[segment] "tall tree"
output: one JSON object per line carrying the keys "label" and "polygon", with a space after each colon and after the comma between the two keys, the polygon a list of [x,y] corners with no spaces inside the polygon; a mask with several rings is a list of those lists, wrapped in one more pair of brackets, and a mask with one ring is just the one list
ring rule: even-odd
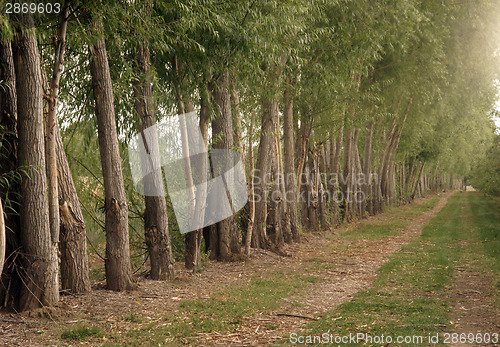
{"label": "tall tree", "polygon": [[[0,78],[3,82],[2,88],[0,88],[0,121],[2,144],[0,151],[0,175],[7,176],[11,173],[16,171],[18,164],[17,156],[18,148],[17,115],[17,99],[15,71],[12,50],[11,39],[6,34],[4,30],[0,30],[0,74]],[[10,181],[8,186],[1,185],[0,192],[4,203],[4,211],[8,217],[5,221],[6,231],[6,257],[4,267],[4,272],[1,277],[2,283],[0,286],[0,301],[6,306],[15,307],[15,299],[19,292],[20,280],[18,273],[18,257],[10,256],[19,249],[19,196],[15,193],[19,191],[19,181]]]}
{"label": "tall tree", "polygon": [[5,258],[6,246],[5,224],[4,215],[1,199],[0,200],[0,275],[2,272]]}
{"label": "tall tree", "polygon": [[[229,73],[226,69],[220,76],[216,76],[212,82],[212,93],[217,110],[216,115],[212,122],[213,142],[212,144],[214,149],[232,149],[234,142],[233,138],[232,117],[229,84]],[[234,219],[234,215],[216,224],[218,245],[218,253],[217,258],[227,261],[232,260],[241,253],[237,228]],[[227,173],[232,167],[231,163],[228,159],[219,170]],[[231,183],[230,179],[225,184]]]}
{"label": "tall tree", "polygon": [[[173,279],[174,274],[172,250],[168,228],[168,219],[166,201],[164,196],[154,195],[145,195],[145,202],[144,223],[145,231],[145,238],[150,258],[151,268],[151,278],[155,280]],[[144,42],[137,45],[137,50],[136,57],[139,76],[134,81],[135,109],[140,119],[139,130],[141,132],[150,127],[155,126],[156,122],[155,109],[152,86],[150,54],[148,43]],[[154,131],[153,138],[148,139],[148,143],[149,157],[152,161],[152,168],[161,168],[159,169],[154,169],[145,180],[145,184],[151,185],[151,187],[144,187],[146,193],[153,189],[163,187],[163,179],[160,162],[160,155],[157,135]]]}
{"label": "tall tree", "polygon": [[25,255],[24,270],[22,277],[23,285],[20,292],[19,305],[19,311],[32,309],[45,305],[52,305],[58,301],[59,297],[57,243],[50,235],[48,206],[47,201],[47,183],[45,173],[45,159],[43,126],[42,81],[40,63],[40,56],[34,30],[34,21],[30,15],[22,15],[20,19],[20,26],[16,31],[13,47],[17,94],[19,143],[18,154],[19,164],[29,166],[29,176],[24,176],[21,186],[22,197],[20,214],[21,220],[20,237]]}
{"label": "tall tree", "polygon": [[57,127],[55,136],[56,140],[58,179],[60,225],[59,246],[60,253],[61,289],[73,293],[84,293],[91,290],[90,274],[89,267],[87,249],[87,230],[77,193],[67,158],[59,129]]}
{"label": "tall tree", "polygon": [[64,62],[64,55],[66,44],[66,38],[67,26],[70,2],[66,0],[60,15],[60,21],[59,30],[55,42],[55,48],[52,78],[50,84],[48,99],[48,110],[45,125],[45,140],[46,162],[47,179],[50,228],[53,243],[58,243],[60,230],[59,206],[57,156],[56,134],[58,125],[57,116],[59,85]]}
{"label": "tall tree", "polygon": [[285,87],[284,96],[283,129],[283,139],[284,143],[283,148],[283,154],[284,160],[283,172],[285,183],[285,191],[284,198],[286,201],[287,210],[286,212],[290,222],[292,238],[296,241],[300,238],[299,231],[297,196],[297,191],[296,180],[294,172],[295,163],[294,142],[293,113],[293,105],[292,86],[289,79]]}
{"label": "tall tree", "polygon": [[100,13],[93,21],[93,30],[96,37],[95,41],[90,48],[90,66],[95,104],[95,110],[98,127],[98,135],[105,194],[105,207],[106,252],[105,263],[106,280],[108,289],[118,291],[128,290],[133,286],[131,272],[129,241],[128,210],[123,178],[115,116],[113,92],[106,47],[104,37],[104,29]]}
{"label": "tall tree", "polygon": [[61,283],[61,288],[72,293],[84,293],[90,290],[90,282],[87,250],[86,229],[77,194],[67,160],[60,132],[58,127],[57,114],[61,75],[63,70],[69,10],[72,1],[65,1],[60,14],[60,21],[58,33],[56,37],[52,77],[50,83],[49,94],[47,98],[48,106],[46,121],[46,144],[49,209],[51,233],[54,242],[59,242]]}

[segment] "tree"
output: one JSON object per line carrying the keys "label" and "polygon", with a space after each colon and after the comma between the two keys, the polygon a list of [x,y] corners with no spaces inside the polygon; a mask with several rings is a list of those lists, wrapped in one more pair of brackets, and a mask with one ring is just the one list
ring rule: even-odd
{"label": "tree", "polygon": [[[211,88],[215,104],[217,108],[216,115],[212,122],[213,139],[212,143],[213,149],[231,149],[234,143],[232,125],[233,120],[232,117],[229,84],[229,73],[226,69],[226,71],[215,77]],[[221,260],[227,261],[232,260],[241,253],[237,228],[234,222],[234,216],[232,216],[216,224],[218,247],[218,252],[215,256]],[[231,161],[227,160],[222,167],[218,167],[216,171],[226,173],[232,168]],[[227,184],[232,182],[229,177],[225,183],[227,190]]]}
{"label": "tree", "polygon": [[300,238],[299,231],[297,196],[297,192],[296,179],[294,173],[295,161],[294,144],[293,111],[293,105],[292,86],[288,78],[284,93],[283,131],[284,137],[283,156],[284,160],[283,173],[285,181],[285,188],[286,188],[284,197],[287,202],[287,215],[290,221],[292,238],[296,241]]}
{"label": "tree", "polygon": [[49,214],[47,202],[47,183],[45,173],[45,159],[43,125],[42,90],[42,79],[40,65],[40,57],[34,29],[33,18],[29,15],[23,15],[20,19],[21,26],[17,28],[13,48],[17,90],[19,145],[18,152],[19,164],[29,166],[29,175],[24,176],[21,186],[22,199],[20,213],[21,217],[20,236],[25,256],[24,267],[24,272],[21,276],[23,284],[19,297],[19,311],[33,309],[45,305],[53,305],[58,301],[59,297],[57,243],[50,235],[49,221]]}
{"label": "tree", "polygon": [[[168,219],[166,202],[164,196],[154,196],[146,194],[145,199],[144,225],[145,229],[145,238],[150,258],[151,268],[151,278],[155,280],[173,279],[174,273],[172,252],[170,238],[168,228]],[[146,129],[156,125],[155,108],[153,98],[151,72],[150,53],[149,48],[147,43],[139,43],[137,46],[137,64],[139,72],[139,76],[134,82],[135,108],[140,119],[139,130],[141,133]],[[163,187],[163,178],[161,170],[153,170],[145,180],[145,185],[149,184],[151,187],[144,187],[145,192],[151,191],[156,188]],[[157,135],[155,132],[152,139],[148,139],[149,158],[157,164],[150,166],[160,168],[160,155]]]}
{"label": "tree", "polygon": [[4,213],[1,200],[0,201],[0,274],[2,274],[5,257],[6,247],[6,243],[5,226]]}
{"label": "tree", "polygon": [[[17,102],[16,79],[10,34],[6,34],[6,29],[2,26],[0,42],[0,77],[2,81],[0,89],[0,132],[2,145],[0,149],[0,176],[5,177],[10,177],[18,171],[18,159]],[[16,301],[20,286],[19,272],[17,270],[21,268],[17,257],[12,256],[20,248],[19,233],[19,177],[14,180],[9,180],[7,184],[0,184],[1,197],[5,214],[9,218],[5,219],[6,234],[5,257],[4,271],[1,276],[0,295],[0,301],[6,306],[15,307]]]}
{"label": "tree", "polygon": [[128,208],[122,172],[122,168],[118,142],[114,106],[113,90],[105,42],[103,36],[104,30],[101,18],[97,16],[93,21],[93,29],[96,36],[95,42],[90,46],[90,66],[95,104],[95,110],[98,126],[98,135],[105,194],[105,204],[106,256],[105,263],[106,281],[108,289],[118,291],[128,290],[133,287],[131,273],[128,220]]}
{"label": "tree", "polygon": [[87,232],[86,225],[81,208],[80,203],[64,148],[60,132],[57,126],[55,135],[56,141],[57,162],[58,174],[58,185],[60,222],[59,248],[60,254],[61,288],[74,294],[87,292],[91,290],[88,258],[87,249]]}
{"label": "tree", "polygon": [[61,288],[72,293],[84,293],[90,291],[89,269],[87,251],[86,228],[73,180],[68,163],[61,136],[57,119],[57,112],[61,77],[63,70],[69,10],[71,2],[66,0],[62,8],[58,33],[56,37],[52,76],[47,97],[48,109],[46,120],[46,146],[49,201],[49,212],[51,224],[51,234],[54,242],[59,242],[61,283]]}

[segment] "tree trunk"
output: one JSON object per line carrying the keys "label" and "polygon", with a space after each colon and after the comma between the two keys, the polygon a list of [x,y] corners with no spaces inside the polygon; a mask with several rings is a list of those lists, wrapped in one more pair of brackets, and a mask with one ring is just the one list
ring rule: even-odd
{"label": "tree trunk", "polygon": [[[4,159],[0,161],[0,175],[16,170],[18,163],[17,157],[18,147],[17,116],[17,97],[15,72],[11,41],[7,39],[0,39],[0,80],[2,80],[5,87],[0,89],[0,124],[4,127],[5,131],[0,149],[0,157]],[[15,210],[17,213],[10,213],[5,221],[6,233],[5,257],[4,272],[0,273],[1,277],[0,290],[0,306],[15,308],[16,304],[15,302],[21,285],[21,282],[18,269],[22,267],[19,263],[19,257],[14,256],[19,248],[19,235],[20,231],[19,210],[20,199],[17,193],[20,191],[19,184],[15,181],[9,189],[6,187],[0,189],[0,195],[4,202],[10,201],[10,208]],[[0,28],[0,36],[5,35]],[[4,212],[7,212],[7,206],[4,206]]]}
{"label": "tree trunk", "polygon": [[411,192],[411,199],[413,200],[416,194],[417,189],[418,185],[418,184],[421,179],[425,164],[425,162],[422,162],[422,163],[418,176],[416,180],[413,188]]}
{"label": "tree trunk", "polygon": [[109,290],[122,291],[133,287],[131,272],[128,221],[128,209],[122,173],[122,169],[116,125],[113,93],[106,48],[103,36],[104,27],[100,18],[94,24],[95,33],[98,37],[90,50],[90,66],[95,103],[95,111],[97,119],[99,147],[102,167],[105,195],[105,210],[106,252],[105,267],[107,286]]}
{"label": "tree trunk", "polygon": [[[186,186],[188,190],[189,200],[194,202],[190,207],[190,215],[196,214],[195,218],[199,221],[199,218],[204,219],[204,214],[202,217],[201,212],[203,208],[196,208],[195,204],[204,204],[206,200],[206,190],[202,186],[198,187],[196,194],[193,181],[188,136],[184,114],[194,112],[194,106],[189,98],[184,99],[183,90],[184,92],[184,81],[181,77],[184,66],[182,62],[179,61],[177,56],[173,56],[173,63],[175,71],[176,79],[174,86],[176,97],[177,111],[179,118],[181,133],[182,150],[184,159],[184,167]],[[201,245],[202,229],[188,232],[184,237],[185,249],[184,257],[186,269],[196,271],[199,267],[201,263]],[[208,125],[208,119],[204,120],[200,112],[200,121],[199,125],[204,137],[205,147],[207,147]],[[198,170],[206,170],[208,164],[203,157],[203,160],[197,162]],[[207,99],[203,95],[207,91],[202,91],[202,99]],[[203,111],[203,104],[201,112],[208,112],[207,107]],[[208,248],[215,254],[213,246]],[[212,241],[216,239],[215,235],[212,239]],[[207,236],[207,241],[211,238]]]}
{"label": "tree trunk", "polygon": [[[145,235],[145,240],[150,258],[151,270],[150,277],[154,280],[174,279],[174,263],[168,227],[168,219],[166,202],[165,198],[162,194],[148,195],[148,190],[159,189],[163,193],[164,189],[160,155],[157,132],[151,132],[152,136],[148,141],[146,148],[149,150],[148,156],[151,161],[151,167],[156,169],[151,170],[148,177],[144,180],[145,200],[144,225]],[[135,109],[140,119],[139,130],[141,133],[146,129],[156,125],[155,106],[154,107],[150,61],[150,51],[147,43],[137,44],[137,61],[139,76],[133,83],[135,100]]]}
{"label": "tree trunk", "polygon": [[[233,139],[232,120],[230,96],[229,85],[229,73],[226,71],[215,80],[212,90],[214,101],[218,108],[215,119],[212,121],[213,141],[213,149],[223,149],[228,150],[233,148],[234,141]],[[234,221],[234,215],[217,223],[219,253],[217,258],[224,261],[234,260],[241,252],[237,227]],[[231,163],[227,162],[221,169],[224,173],[231,169]],[[231,178],[227,179],[230,183]],[[226,184],[226,191],[227,189],[227,181]]]}
{"label": "tree trunk", "polygon": [[[201,242],[203,229],[200,229],[189,233],[185,237],[185,268],[196,271],[201,265]],[[209,123],[208,98],[206,87],[204,83],[200,92],[201,96],[200,101],[200,116],[199,125],[203,139],[205,148],[208,148],[208,127]],[[196,205],[205,205],[207,194],[207,185],[199,184],[196,190]],[[207,172],[208,166],[208,162],[206,157],[202,156],[194,163],[196,172]],[[197,207],[196,210],[197,214],[195,218],[198,220],[205,217],[198,211],[203,211],[203,208]]]}
{"label": "tree trunk", "polygon": [[22,20],[27,27],[17,31],[14,42],[14,61],[16,73],[16,82],[18,106],[18,117],[19,147],[18,152],[19,162],[29,167],[30,172],[29,177],[24,176],[21,185],[21,222],[20,235],[25,257],[23,279],[19,302],[19,311],[30,310],[43,306],[55,304],[59,299],[57,244],[53,242],[50,234],[48,205],[47,200],[47,185],[45,173],[45,160],[43,126],[42,89],[42,82],[39,53],[34,28],[33,17],[25,15]]}
{"label": "tree trunk", "polygon": [[353,189],[354,167],[353,153],[354,137],[354,129],[352,128],[345,132],[344,164],[344,169],[342,179],[343,202],[344,214],[344,219],[349,222],[353,219],[354,215],[353,202]]}
{"label": "tree trunk", "polygon": [[237,149],[239,151],[242,162],[244,162],[245,155],[245,151],[243,142],[242,137],[242,127],[240,107],[239,93],[235,85],[234,79],[231,84],[231,99],[233,107],[234,113],[233,111],[234,137],[234,145]]}
{"label": "tree trunk", "polygon": [[291,88],[289,84],[287,84],[284,94],[283,132],[283,139],[284,143],[283,148],[284,164],[283,171],[285,183],[285,191],[284,198],[287,203],[287,218],[289,218],[292,237],[293,241],[298,241],[300,237],[300,234],[298,218],[297,193],[297,188],[294,170],[295,155],[294,152],[294,139],[293,116],[293,101],[291,93]]}
{"label": "tree trunk", "polygon": [[413,98],[410,97],[403,119],[400,125],[396,126],[394,117],[391,127],[388,146],[387,150],[384,154],[384,162],[381,180],[382,189],[382,193],[390,205],[394,202],[396,192],[395,189],[395,162],[399,143],[401,135],[403,129],[409,113]]}
{"label": "tree trunk", "polygon": [[63,8],[60,14],[60,22],[58,35],[56,40],[52,78],[51,80],[48,101],[48,111],[46,121],[45,142],[48,195],[50,229],[53,243],[58,244],[60,230],[59,207],[58,180],[56,133],[58,125],[57,118],[57,111],[59,87],[59,83],[63,68],[66,42],[67,19],[70,5],[69,1],[65,1]]}
{"label": "tree trunk", "polygon": [[48,100],[48,112],[46,126],[47,173],[49,190],[49,208],[51,224],[51,234],[54,242],[59,241],[59,246],[61,265],[61,286],[62,290],[73,293],[84,293],[91,290],[90,284],[86,237],[86,229],[78,198],[67,160],[57,122],[57,111],[59,83],[63,67],[67,22],[70,2],[66,0],[61,13],[60,25],[55,50],[53,72],[50,87],[50,94]]}
{"label": "tree trunk", "polygon": [[267,100],[263,100],[262,105],[262,119],[261,134],[258,151],[255,176],[256,182],[254,187],[256,200],[255,207],[255,221],[252,240],[252,246],[256,248],[269,249],[270,244],[266,234],[267,205],[267,197],[271,164],[272,159],[270,153],[272,153],[275,143],[274,134],[276,127],[277,120],[275,116],[275,112],[273,108],[277,102]]}
{"label": "tree trunk", "polygon": [[325,188],[326,180],[324,183],[323,178],[326,177],[327,167],[326,153],[324,144],[319,144],[319,151],[318,156],[319,166],[318,164],[319,169],[316,175],[317,183],[318,201],[319,213],[319,217],[322,229],[330,229],[330,223],[328,219],[327,200],[327,192]]}
{"label": "tree trunk", "polygon": [[385,140],[386,144],[383,151],[381,163],[379,169],[379,175],[380,183],[381,197],[384,201],[388,197],[389,193],[389,172],[390,152],[391,148],[392,148],[396,130],[396,116],[394,116],[392,120],[391,125],[389,131]]}
{"label": "tree trunk", "polygon": [[58,173],[59,214],[60,220],[59,246],[61,262],[61,286],[62,290],[75,294],[89,292],[91,288],[87,250],[86,227],[81,209],[80,203],[73,180],[60,133],[57,126],[56,133],[57,165]]}
{"label": "tree trunk", "polygon": [[371,196],[372,178],[371,172],[372,168],[372,143],[374,128],[373,122],[369,122],[366,135],[365,142],[363,158],[363,174],[364,182],[362,190],[364,194],[364,202],[362,210],[362,216],[367,209],[370,215],[373,214],[373,206],[372,208],[373,201],[373,197]]}
{"label": "tree trunk", "polygon": [[0,276],[4,268],[3,267],[5,258],[6,246],[5,224],[4,218],[4,214],[1,199],[0,200]]}
{"label": "tree trunk", "polygon": [[361,132],[359,128],[355,130],[355,134],[353,150],[354,168],[355,173],[353,181],[353,187],[354,195],[353,193],[354,204],[358,218],[362,218],[362,213],[364,201],[362,197],[362,182],[361,178],[363,173],[360,158],[358,147],[359,134]]}
{"label": "tree trunk", "polygon": [[251,115],[249,133],[248,147],[249,155],[249,172],[251,173],[249,176],[249,217],[246,236],[245,241],[245,255],[248,256],[250,255],[250,250],[252,238],[254,222],[255,218],[255,207],[254,184],[253,176],[254,168],[253,143],[253,135],[254,121],[255,115],[253,112]]}
{"label": "tree trunk", "polygon": [[279,111],[277,116],[276,141],[276,155],[277,163],[276,167],[277,173],[277,179],[276,183],[280,193],[279,208],[279,217],[281,230],[285,243],[291,243],[292,239],[291,224],[288,211],[288,202],[286,198],[285,178],[284,174],[283,159],[283,154],[281,144],[281,134],[279,116]]}
{"label": "tree trunk", "polygon": [[315,167],[314,161],[316,160],[314,157],[314,153],[309,156],[309,160],[306,162],[304,172],[305,184],[304,188],[308,189],[306,198],[304,202],[307,207],[307,227],[312,231],[319,231],[318,206],[318,193],[316,189],[315,190],[314,177],[315,172],[313,168]]}

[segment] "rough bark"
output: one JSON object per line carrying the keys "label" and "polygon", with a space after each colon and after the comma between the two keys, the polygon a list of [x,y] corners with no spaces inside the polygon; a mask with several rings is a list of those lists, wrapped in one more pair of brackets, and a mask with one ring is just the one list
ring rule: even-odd
{"label": "rough bark", "polygon": [[234,112],[233,113],[234,141],[234,145],[240,153],[241,160],[244,162],[245,154],[245,150],[242,138],[242,127],[240,105],[239,92],[235,85],[235,83],[233,80],[231,87],[231,99],[233,107]]}
{"label": "rough bark", "polygon": [[291,243],[292,241],[291,223],[290,223],[288,202],[286,198],[286,192],[284,171],[283,162],[283,153],[281,143],[281,134],[279,116],[279,111],[276,132],[276,152],[277,164],[276,169],[278,173],[277,178],[277,187],[280,191],[279,210],[280,215],[279,216],[284,242]]}
{"label": "rough bark", "polygon": [[[195,193],[195,189],[192,177],[191,161],[189,157],[189,142],[187,136],[187,130],[185,120],[182,116],[186,113],[194,112],[194,107],[189,97],[183,96],[184,86],[184,81],[181,76],[185,65],[179,60],[177,56],[173,56],[173,65],[175,70],[176,80],[174,85],[176,100],[177,112],[181,117],[179,118],[181,133],[182,148],[184,160],[184,168],[189,197],[190,201],[196,201],[200,204],[204,203],[206,196],[206,190],[202,191],[199,188]],[[196,271],[199,267],[201,263],[201,245],[202,229],[188,232],[184,237],[185,249],[184,259],[186,269]],[[203,134],[208,131],[208,119],[204,121],[201,113],[200,116],[200,128]],[[208,163],[203,160],[196,163],[201,171],[207,167]],[[197,206],[191,205],[190,215],[201,210],[195,207]],[[195,215],[196,219],[203,218],[200,212]],[[209,250],[215,255],[214,247],[208,246]],[[211,240],[216,242],[216,234]],[[207,94],[203,90],[201,94]],[[211,238],[207,235],[207,241]],[[206,145],[205,135],[203,135]],[[204,112],[202,104],[202,112]]]}
{"label": "rough bark", "polygon": [[100,18],[94,21],[94,27],[95,33],[98,37],[94,44],[90,48],[90,66],[95,103],[95,110],[98,127],[98,136],[105,194],[105,216],[106,246],[105,269],[107,285],[108,289],[118,291],[126,290],[133,287],[131,273],[128,221],[128,208],[124,186],[115,117],[113,93],[106,48],[102,35],[104,30],[102,22]]}
{"label": "rough bark", "polygon": [[47,171],[49,191],[49,208],[51,224],[51,234],[54,242],[59,241],[61,282],[61,289],[66,292],[75,293],[84,293],[90,291],[90,284],[86,237],[86,229],[78,198],[67,160],[57,122],[57,111],[59,83],[63,69],[67,23],[70,1],[66,1],[61,12],[60,25],[55,49],[53,73],[50,85],[50,93],[48,99],[48,111],[46,125],[46,137]]}
{"label": "rough bark", "polygon": [[401,135],[403,129],[409,113],[413,98],[410,96],[407,107],[400,125],[396,125],[396,117],[394,117],[389,131],[388,140],[384,153],[381,169],[381,186],[382,194],[387,203],[392,204],[394,201],[396,192],[395,185],[395,163],[397,151]]}
{"label": "rough bark", "polygon": [[365,202],[362,206],[362,215],[364,215],[365,211],[368,210],[368,212],[371,216],[373,213],[373,197],[371,193],[372,187],[372,148],[373,138],[374,126],[373,122],[369,122],[367,129],[367,133],[365,139],[364,151],[363,158],[363,167],[364,183],[362,189],[364,194]]}
{"label": "rough bark", "polygon": [[302,209],[307,211],[305,222],[307,227],[311,231],[319,231],[318,206],[318,194],[315,188],[314,179],[314,162],[315,160],[314,155],[310,155],[308,161],[306,162],[303,175],[305,180],[303,188],[307,191],[307,195],[305,195],[304,204]]}
{"label": "rough bark", "polygon": [[356,213],[359,218],[363,217],[362,212],[362,207],[364,203],[363,195],[362,190],[362,174],[363,174],[358,147],[358,143],[360,131],[360,129],[356,129],[355,134],[353,150],[353,154],[355,175],[353,181],[353,185],[354,193],[353,195],[354,203],[353,203],[356,209]]}
{"label": "rough bark", "polygon": [[330,228],[330,222],[328,221],[327,198],[327,192],[325,188],[325,182],[323,182],[323,178],[324,178],[327,170],[326,153],[324,144],[320,144],[319,149],[318,157],[319,165],[318,163],[319,170],[316,174],[317,183],[318,201],[319,213],[319,217],[322,229],[326,229]]}
{"label": "rough bark", "polygon": [[63,8],[60,14],[60,22],[58,34],[56,38],[52,77],[50,85],[48,100],[48,111],[46,119],[45,144],[48,193],[49,217],[52,242],[57,244],[59,240],[60,227],[59,210],[58,177],[57,159],[56,130],[58,125],[57,118],[57,110],[60,78],[63,70],[64,56],[66,41],[67,19],[70,5],[69,1],[65,1]]}
{"label": "rough bark", "polygon": [[0,200],[0,275],[2,272],[5,258],[6,244],[5,226],[4,215],[1,199]]}
{"label": "rough bark", "polygon": [[[185,237],[185,268],[196,271],[201,265],[201,242],[203,229],[199,229],[188,233]],[[205,84],[202,87],[200,102],[200,117],[199,124],[205,147],[206,149],[208,145],[208,126],[209,122],[208,105],[208,99]],[[203,220],[204,216],[201,212],[203,211],[202,205],[205,205],[207,194],[206,186],[199,185],[196,190],[196,196],[195,219],[200,222]],[[196,172],[206,172],[208,167],[208,163],[205,157],[199,157],[201,158],[194,163]]]}
{"label": "rough bark", "polygon": [[[218,149],[232,149],[234,143],[232,125],[232,117],[229,86],[229,73],[226,71],[214,81],[211,89],[215,104],[218,108],[215,119],[212,121],[213,139],[213,148]],[[222,221],[217,223],[219,253],[217,258],[224,261],[233,260],[238,257],[241,252],[237,227],[234,221],[234,215]],[[225,163],[228,165],[222,168],[225,173],[231,168],[231,163]],[[228,181],[232,181],[229,177]]]}
{"label": "rough bark", "polygon": [[55,136],[56,140],[58,179],[59,209],[60,225],[59,241],[61,277],[61,289],[74,294],[87,292],[91,290],[91,285],[89,275],[89,268],[87,251],[86,228],[79,200],[65,152],[61,136],[57,126]]}
{"label": "rough bark", "polygon": [[348,222],[352,220],[354,216],[353,201],[353,179],[355,174],[354,167],[353,153],[354,139],[354,129],[352,128],[345,131],[344,165],[342,180],[343,204],[343,210],[344,219]]}
{"label": "rough bark", "polygon": [[[250,250],[253,231],[254,222],[255,218],[255,207],[254,184],[253,174],[249,174],[249,216],[246,236],[245,241],[245,255],[248,256],[250,255]],[[253,112],[251,115],[249,131],[248,149],[249,153],[249,172],[252,173],[254,172],[254,167],[253,144],[253,135],[254,121],[255,115]]]}
{"label": "rough bark", "polygon": [[[0,174],[4,174],[16,170],[18,163],[17,157],[18,147],[17,118],[17,97],[15,72],[11,41],[7,39],[4,40],[0,38],[0,78],[3,82],[6,88],[0,88],[0,123],[4,128],[2,145],[0,148],[0,156],[4,159],[0,161]],[[18,260],[20,259],[13,254],[19,250],[19,213],[13,213],[9,213],[8,217],[5,221],[6,227],[6,256],[3,273],[0,272],[1,276],[0,291],[0,306],[15,308],[16,304],[15,301],[18,294],[21,283],[18,271]],[[17,194],[11,192],[19,192],[20,188],[18,182],[12,182],[10,189],[0,189],[1,198],[11,202],[9,208],[13,208],[18,212],[19,198]],[[4,35],[3,34],[0,28],[0,35]]]}
{"label": "rough bark", "polygon": [[297,193],[297,188],[294,167],[295,158],[294,147],[293,109],[293,99],[291,93],[291,88],[289,83],[285,89],[284,96],[283,130],[283,139],[284,143],[283,148],[283,156],[284,162],[283,171],[285,182],[285,192],[284,197],[287,202],[287,216],[290,222],[291,233],[293,241],[298,241],[300,237],[300,234],[298,218]]}
{"label": "rough bark", "polygon": [[16,82],[18,106],[18,121],[19,143],[18,154],[19,162],[29,167],[29,176],[24,176],[21,185],[21,220],[20,237],[25,257],[24,270],[22,277],[23,284],[19,296],[19,311],[31,310],[42,306],[55,304],[59,299],[57,245],[53,241],[50,234],[48,205],[47,200],[47,183],[45,173],[45,159],[43,125],[42,90],[42,82],[39,53],[36,38],[33,31],[34,25],[32,17],[27,15],[21,19],[26,27],[18,30],[14,40],[14,62],[16,74]]}
{"label": "rough bark", "polygon": [[261,135],[259,144],[256,168],[254,175],[257,182],[254,187],[256,200],[255,207],[255,221],[252,239],[252,246],[256,248],[261,248],[266,249],[270,248],[270,244],[266,234],[267,205],[267,197],[271,164],[271,154],[275,145],[274,133],[277,121],[273,108],[276,103],[268,100],[263,100],[262,105],[262,116]]}
{"label": "rough bark", "polygon": [[389,174],[390,152],[391,148],[392,148],[396,130],[396,116],[394,116],[391,123],[390,128],[387,135],[385,139],[386,144],[383,151],[382,156],[381,164],[379,168],[380,187],[382,200],[385,200],[389,193]]}
{"label": "rough bark", "polygon": [[[168,219],[166,201],[164,196],[157,196],[145,195],[145,202],[144,220],[145,240],[150,259],[151,269],[150,277],[154,280],[174,279],[174,263],[168,227]],[[150,53],[149,48],[147,43],[137,44],[137,52],[136,59],[138,68],[139,76],[133,83],[135,100],[135,109],[140,119],[139,128],[141,132],[150,127],[156,124],[155,108],[153,98],[151,71]],[[149,158],[153,161],[152,167],[158,168],[150,173],[146,184],[150,184],[154,187],[163,187],[163,176],[161,170],[160,155],[157,133],[148,141]],[[145,191],[151,190],[145,187]]]}

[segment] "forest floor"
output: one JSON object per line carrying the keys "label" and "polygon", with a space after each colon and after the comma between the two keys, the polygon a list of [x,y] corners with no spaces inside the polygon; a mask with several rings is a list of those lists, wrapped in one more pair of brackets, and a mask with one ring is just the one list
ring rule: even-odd
{"label": "forest floor", "polygon": [[[377,329],[388,329],[389,333],[412,333],[411,327],[429,334],[439,330],[442,344],[445,333],[500,333],[498,295],[499,259],[483,250],[483,242],[489,234],[477,236],[483,229],[498,228],[499,223],[480,226],[473,225],[480,210],[478,196],[460,192],[453,195],[452,202],[447,204],[451,192],[420,199],[411,204],[389,209],[385,213],[323,233],[305,233],[300,242],[286,247],[287,258],[267,251],[254,250],[249,260],[235,263],[210,262],[202,272],[194,274],[183,270],[182,264],[177,264],[176,279],[170,282],[140,281],[136,291],[119,293],[102,289],[102,283],[96,283],[96,289],[87,295],[63,296],[56,307],[20,314],[0,313],[0,345],[18,346],[55,345],[172,345],[258,346],[291,343],[292,332],[302,336],[329,333],[340,336],[359,332],[377,334]],[[423,320],[404,322],[407,312],[427,310],[433,313]],[[440,218],[456,222],[435,226],[429,222],[445,207],[450,210]],[[397,317],[397,310],[380,311],[391,306],[386,299],[400,305],[405,317]],[[500,204],[490,207],[486,222],[500,217],[495,209]],[[412,283],[428,276],[432,284]],[[500,239],[497,234],[490,252],[494,253]],[[423,297],[436,302],[420,302],[419,290],[423,290]],[[449,238],[439,234],[436,229],[448,230]],[[431,236],[420,236],[426,227]]]}

